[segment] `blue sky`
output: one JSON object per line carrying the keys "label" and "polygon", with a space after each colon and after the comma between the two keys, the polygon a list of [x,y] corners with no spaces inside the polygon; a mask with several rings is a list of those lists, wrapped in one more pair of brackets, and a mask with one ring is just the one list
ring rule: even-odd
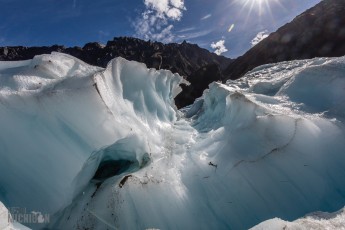
{"label": "blue sky", "polygon": [[0,16],[0,46],[22,45],[27,46],[37,46],[58,44],[68,46],[82,46],[89,41],[97,41],[103,43],[117,36],[133,36],[145,39],[157,40],[165,42],[180,42],[187,40],[211,51],[215,51],[229,57],[236,57],[241,55],[251,47],[256,37],[256,42],[286,23],[305,10],[317,4],[321,0],[175,0],[0,0],[2,12]]}

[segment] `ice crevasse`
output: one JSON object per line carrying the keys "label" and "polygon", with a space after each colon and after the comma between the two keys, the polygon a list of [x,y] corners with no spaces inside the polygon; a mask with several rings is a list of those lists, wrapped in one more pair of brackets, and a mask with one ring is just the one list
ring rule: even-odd
{"label": "ice crevasse", "polygon": [[153,228],[164,229],[246,229],[254,226],[265,220],[276,217],[291,221],[314,211],[334,212],[345,206],[345,137],[344,133],[345,97],[345,58],[324,58],[280,63],[258,67],[239,80],[223,84],[214,82],[193,105],[178,111],[174,105],[173,99],[178,93],[182,77],[165,70],[146,69],[146,65],[118,58],[111,61],[106,69],[90,66],[75,58],[64,54],[54,53],[50,55],[37,56],[32,60],[17,62],[0,62],[0,157],[0,201],[7,207],[24,207],[28,210],[51,214],[50,222],[43,225],[27,225],[32,228],[69,229],[139,229]]}

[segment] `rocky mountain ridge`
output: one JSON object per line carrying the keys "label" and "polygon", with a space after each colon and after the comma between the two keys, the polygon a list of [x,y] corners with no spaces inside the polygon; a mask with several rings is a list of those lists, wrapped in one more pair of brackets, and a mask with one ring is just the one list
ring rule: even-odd
{"label": "rocky mountain ridge", "polygon": [[35,55],[46,54],[53,52],[60,52],[72,55],[84,61],[89,64],[104,67],[112,59],[116,57],[122,57],[128,60],[132,60],[144,63],[150,68],[163,69],[167,69],[186,77],[200,68],[210,64],[217,64],[221,69],[225,69],[232,60],[223,56],[219,56],[204,49],[195,44],[191,44],[184,41],[180,44],[175,43],[165,44],[159,42],[145,41],[140,39],[129,37],[117,37],[110,41],[105,45],[95,42],[85,44],[83,47],[67,47],[58,45],[38,47],[26,47],[22,46],[0,47],[0,60],[5,61],[24,60],[33,58]]}
{"label": "rocky mountain ridge", "polygon": [[238,79],[246,73],[256,67],[264,64],[273,63],[284,61],[306,59],[317,57],[337,57],[345,55],[345,1],[339,0],[324,0],[298,16],[292,21],[283,26],[263,40],[244,54],[231,63],[224,72],[223,82],[229,79]]}

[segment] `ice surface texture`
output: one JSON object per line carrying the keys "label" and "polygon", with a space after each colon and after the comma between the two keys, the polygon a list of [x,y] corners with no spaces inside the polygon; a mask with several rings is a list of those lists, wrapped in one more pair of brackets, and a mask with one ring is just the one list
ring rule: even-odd
{"label": "ice surface texture", "polygon": [[[148,228],[171,229],[244,229],[252,227],[265,220],[276,217],[290,221],[315,211],[337,211],[345,205],[345,135],[344,131],[345,103],[345,58],[329,58],[287,62],[259,67],[250,72],[242,79],[225,84],[213,83],[191,107],[177,111],[172,100],[179,90],[178,84],[183,81],[181,77],[168,71],[148,69],[144,65],[119,58],[110,62],[106,69],[90,66],[67,55],[54,53],[23,62],[0,62],[0,127],[4,130],[0,134],[0,200],[8,207],[16,206],[51,214],[51,222],[47,227],[53,229],[144,229]],[[44,226],[31,226],[37,229]]]}
{"label": "ice surface texture", "polygon": [[14,222],[10,213],[7,209],[3,204],[4,203],[0,202],[0,229],[3,230],[30,230],[30,228],[28,228],[25,226],[15,221]]}
{"label": "ice surface texture", "polygon": [[150,152],[150,142],[160,142],[157,138],[159,130],[176,119],[176,112],[173,106],[173,97],[178,92],[177,87],[182,78],[167,71],[148,70],[143,64],[127,61],[120,58],[110,62],[106,69],[90,66],[68,55],[55,53],[51,55],[36,56],[33,60],[22,62],[1,62],[0,114],[0,126],[2,131],[0,135],[1,170],[0,181],[0,199],[7,207],[24,207],[28,210],[38,210],[52,215],[70,204],[75,196],[89,183],[95,173],[100,162],[109,158],[114,160],[118,159],[129,160],[139,167]]}
{"label": "ice surface texture", "polygon": [[309,214],[304,217],[297,220],[293,222],[284,221],[278,218],[271,219],[264,222],[252,228],[251,230],[276,230],[280,229],[291,230],[315,230],[334,229],[341,230],[345,229],[345,212],[344,208],[339,211],[333,213],[317,212]]}

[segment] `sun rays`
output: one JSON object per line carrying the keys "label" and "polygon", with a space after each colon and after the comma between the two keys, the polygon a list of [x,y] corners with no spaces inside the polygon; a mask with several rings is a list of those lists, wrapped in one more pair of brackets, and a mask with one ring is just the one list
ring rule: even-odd
{"label": "sun rays", "polygon": [[258,20],[260,20],[260,17],[268,14],[271,19],[273,20],[272,8],[273,4],[275,5],[279,5],[280,7],[284,7],[283,6],[280,2],[280,0],[235,0],[234,3],[238,5],[241,5],[240,13],[242,14],[246,14],[246,22],[247,22],[251,15],[255,14],[259,17]]}

